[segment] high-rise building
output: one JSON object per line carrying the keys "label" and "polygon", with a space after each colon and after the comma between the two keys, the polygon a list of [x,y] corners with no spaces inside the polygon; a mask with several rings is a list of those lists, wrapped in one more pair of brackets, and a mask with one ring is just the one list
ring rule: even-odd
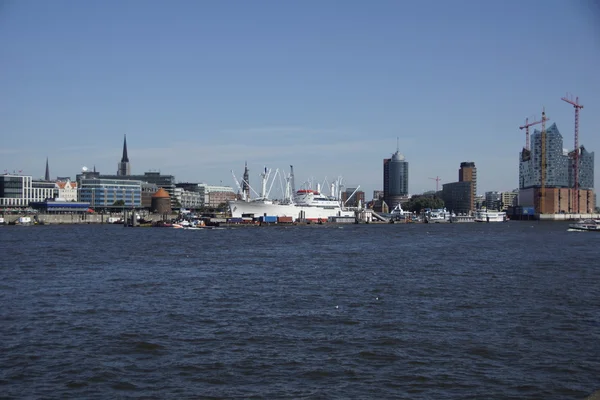
{"label": "high-rise building", "polygon": [[563,138],[554,122],[550,127],[546,128],[544,152],[544,193],[542,193],[542,136],[540,131],[535,130],[531,137],[531,150],[523,149],[520,154],[519,173],[519,206],[534,207],[537,213],[554,213],[563,212],[570,213],[577,209],[581,212],[591,212],[595,206],[593,189],[594,185],[594,152],[589,152],[581,145],[579,149],[579,179],[578,208],[573,201],[574,171],[572,152],[563,149]]}
{"label": "high-rise building", "polygon": [[470,208],[471,212],[475,210],[475,198],[477,194],[477,170],[474,162],[461,162],[459,172],[459,182],[472,182],[471,186],[472,194],[471,193],[472,202]]}
{"label": "high-rise building", "polygon": [[390,210],[397,206],[408,194],[408,180],[409,166],[403,155],[397,150],[390,159],[384,159],[383,163],[384,193],[384,200],[387,204]]}
{"label": "high-rise building", "polygon": [[126,135],[124,137],[123,149],[122,158],[119,164],[118,165],[117,176],[127,176],[131,175],[131,169],[129,161],[127,152],[127,148]]}

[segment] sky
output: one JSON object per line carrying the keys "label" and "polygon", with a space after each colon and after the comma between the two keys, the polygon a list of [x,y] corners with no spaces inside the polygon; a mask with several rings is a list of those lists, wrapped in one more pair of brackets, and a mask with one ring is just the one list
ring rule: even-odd
{"label": "sky", "polygon": [[[244,0],[133,0],[77,1],[0,0],[0,170],[43,177],[48,157],[51,177],[77,175],[83,166],[114,175],[122,153],[123,138],[126,134],[132,174],[154,171],[174,175],[177,182],[199,182],[236,187],[232,172],[240,179],[246,161],[250,169],[250,184],[259,189],[259,173],[266,167],[286,173],[293,164],[296,182],[329,182],[341,175],[347,188],[360,186],[368,199],[383,186],[383,160],[399,149],[409,163],[409,192],[413,194],[436,189],[436,176],[441,184],[457,181],[460,162],[474,161],[478,171],[478,193],[513,190],[518,187],[518,157],[526,139],[521,129],[526,117],[540,119],[543,106],[564,137],[564,147],[573,149],[574,109],[560,98],[570,93],[584,105],[580,118],[580,142],[590,151],[600,151],[600,2],[596,0],[457,1]],[[595,187],[600,187],[600,175],[596,166]]]}

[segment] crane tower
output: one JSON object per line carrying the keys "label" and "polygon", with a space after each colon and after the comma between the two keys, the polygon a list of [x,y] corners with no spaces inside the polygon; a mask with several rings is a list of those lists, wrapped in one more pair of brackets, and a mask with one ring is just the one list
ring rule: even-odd
{"label": "crane tower", "polygon": [[573,203],[572,211],[575,213],[579,213],[579,131],[579,111],[583,108],[583,104],[579,104],[578,97],[573,102],[572,97],[565,96],[560,99],[574,106],[575,112],[574,146],[574,149],[572,153],[573,164],[574,178]]}

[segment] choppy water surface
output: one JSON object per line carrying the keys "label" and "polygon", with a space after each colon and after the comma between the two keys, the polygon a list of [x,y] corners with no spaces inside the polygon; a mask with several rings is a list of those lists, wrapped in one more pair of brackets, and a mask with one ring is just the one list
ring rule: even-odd
{"label": "choppy water surface", "polygon": [[162,228],[124,228],[120,226],[66,226],[0,227],[0,393],[9,398],[343,398],[463,399],[467,398],[522,399],[581,399],[600,388],[600,234],[568,231],[563,223],[511,222],[494,224],[269,227],[193,231]]}

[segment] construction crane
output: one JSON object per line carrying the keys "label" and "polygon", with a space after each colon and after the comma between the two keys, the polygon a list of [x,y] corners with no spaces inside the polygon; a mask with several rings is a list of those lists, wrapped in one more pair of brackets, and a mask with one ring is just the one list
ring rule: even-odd
{"label": "construction crane", "polygon": [[579,144],[579,110],[583,108],[583,104],[579,104],[578,97],[576,97],[575,101],[572,100],[572,96],[565,96],[560,99],[572,105],[575,109],[575,118],[574,141],[574,149],[572,153],[573,162],[574,180],[573,203],[572,211],[575,213],[579,213]]}
{"label": "construction crane", "polygon": [[428,179],[435,180],[436,182],[436,194],[439,190],[439,183],[441,179],[439,176],[436,176],[436,178],[430,178]]}
{"label": "construction crane", "polygon": [[[525,125],[519,127],[520,130],[525,129],[526,131],[526,142],[525,149],[527,150],[531,150],[530,147],[530,140],[529,127],[542,123],[542,120],[537,121],[530,123],[528,122],[528,118],[526,118]],[[545,119],[549,121],[549,118]]]}
{"label": "construction crane", "polygon": [[541,157],[540,161],[541,165],[541,178],[540,199],[539,206],[540,204],[539,214],[541,215],[544,210],[545,191],[546,167],[546,130],[545,128],[547,119],[545,113],[545,107],[542,113],[542,117],[541,121],[542,125],[541,136]]}

